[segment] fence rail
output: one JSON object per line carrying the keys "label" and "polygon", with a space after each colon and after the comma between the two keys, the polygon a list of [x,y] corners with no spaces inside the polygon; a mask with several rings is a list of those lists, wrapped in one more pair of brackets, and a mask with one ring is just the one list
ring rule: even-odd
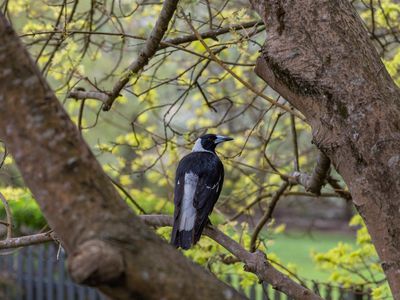
{"label": "fence rail", "polygon": [[[95,289],[73,283],[67,274],[65,261],[66,259],[64,252],[57,253],[57,248],[54,244],[50,243],[46,245],[38,245],[27,247],[5,254],[0,255],[0,299],[13,300],[106,300],[107,298]],[[311,283],[309,287],[327,300],[367,300],[371,299],[369,293],[360,287],[348,290],[323,284]],[[270,286],[264,283],[263,285],[258,284],[241,291],[247,295],[251,300],[283,300],[290,299],[285,295],[275,290]],[[240,290],[237,277],[231,276],[228,281],[231,285]]]}

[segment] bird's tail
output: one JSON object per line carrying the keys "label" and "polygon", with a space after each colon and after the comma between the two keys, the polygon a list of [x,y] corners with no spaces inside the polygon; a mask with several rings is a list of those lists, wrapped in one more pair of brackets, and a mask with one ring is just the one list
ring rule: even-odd
{"label": "bird's tail", "polygon": [[178,224],[174,224],[172,233],[171,238],[171,244],[177,248],[181,247],[182,249],[186,250],[190,248],[194,243],[194,231],[193,229],[188,231],[186,230],[181,230],[180,232]]}

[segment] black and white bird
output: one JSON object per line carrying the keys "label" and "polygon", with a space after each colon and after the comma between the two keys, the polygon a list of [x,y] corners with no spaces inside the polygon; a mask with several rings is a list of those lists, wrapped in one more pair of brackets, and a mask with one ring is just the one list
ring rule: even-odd
{"label": "black and white bird", "polygon": [[215,152],[216,146],[223,142],[233,140],[232,138],[213,134],[207,134],[197,139],[191,153],[184,157],[179,163],[176,173],[174,197],[175,208],[173,229],[171,239],[171,244],[184,249],[188,249],[193,245],[197,243],[205,226],[209,221],[208,217],[211,213],[221,191],[224,178],[224,169],[221,161]]}

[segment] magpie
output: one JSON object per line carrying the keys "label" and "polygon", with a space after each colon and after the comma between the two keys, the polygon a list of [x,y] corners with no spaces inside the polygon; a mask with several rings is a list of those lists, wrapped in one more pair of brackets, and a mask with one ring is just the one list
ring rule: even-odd
{"label": "magpie", "polygon": [[177,248],[188,249],[193,245],[197,243],[205,226],[209,221],[208,217],[211,213],[221,191],[224,178],[224,169],[221,161],[215,152],[216,146],[223,142],[233,140],[232,138],[213,134],[206,134],[197,139],[191,153],[182,158],[178,165],[176,172],[174,196],[174,203],[175,207],[173,228],[171,238],[171,244]]}

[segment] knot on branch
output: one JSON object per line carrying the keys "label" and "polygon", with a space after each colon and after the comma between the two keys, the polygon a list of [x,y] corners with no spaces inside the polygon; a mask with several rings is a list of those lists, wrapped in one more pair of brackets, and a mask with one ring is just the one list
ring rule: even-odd
{"label": "knot on branch", "polygon": [[262,273],[260,271],[265,268],[265,264],[267,261],[266,254],[258,250],[254,251],[256,252],[250,253],[249,254],[250,256],[246,261],[244,268],[245,271],[250,272],[257,274],[258,274]]}
{"label": "knot on branch", "polygon": [[89,240],[80,245],[77,250],[70,255],[68,259],[68,270],[73,280],[80,284],[85,284],[94,286],[105,283],[109,283],[118,279],[123,276],[124,270],[124,263],[122,254],[115,248],[103,241],[99,240]]}
{"label": "knot on branch", "polygon": [[305,190],[314,194],[320,195],[322,186],[325,184],[330,171],[330,160],[325,154],[320,151],[318,155],[316,165],[311,175],[311,176],[305,173],[299,172],[294,172],[292,176],[294,177],[298,184],[304,186]]}

